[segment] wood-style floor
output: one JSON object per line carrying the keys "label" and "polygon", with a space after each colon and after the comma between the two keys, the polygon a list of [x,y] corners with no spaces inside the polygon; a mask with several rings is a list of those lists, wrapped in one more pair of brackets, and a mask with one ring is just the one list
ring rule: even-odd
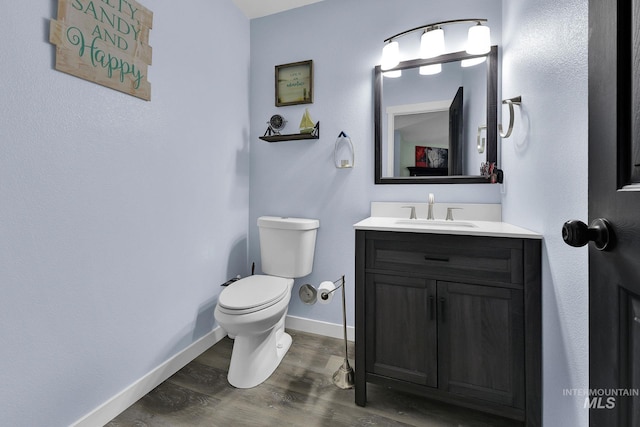
{"label": "wood-style floor", "polygon": [[[469,410],[454,407],[376,385],[367,385],[368,402],[366,407],[355,406],[353,389],[341,390],[332,383],[332,374],[342,365],[344,344],[342,340],[295,331],[288,331],[293,338],[293,344],[277,370],[267,381],[252,389],[236,389],[227,383],[226,377],[233,341],[227,338],[216,344],[110,422],[107,427],[133,426],[138,427],[191,427],[195,426],[220,427],[280,426],[310,427],[325,426],[439,426],[471,427],[488,426],[501,427],[521,425],[512,421]],[[353,346],[350,342],[349,355],[353,357]]]}

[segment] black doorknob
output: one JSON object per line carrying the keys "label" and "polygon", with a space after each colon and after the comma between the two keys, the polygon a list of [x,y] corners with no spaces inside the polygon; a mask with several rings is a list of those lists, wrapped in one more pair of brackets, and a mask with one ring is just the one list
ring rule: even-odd
{"label": "black doorknob", "polygon": [[562,230],[562,235],[564,242],[571,246],[580,247],[585,245],[590,241],[594,242],[596,249],[601,250],[607,250],[612,248],[614,239],[612,228],[608,220],[599,218],[592,221],[588,227],[584,222],[577,220],[570,220],[564,223]]}

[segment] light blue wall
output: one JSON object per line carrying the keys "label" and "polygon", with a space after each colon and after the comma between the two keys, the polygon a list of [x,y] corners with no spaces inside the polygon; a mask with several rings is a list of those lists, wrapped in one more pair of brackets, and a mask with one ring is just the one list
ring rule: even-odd
{"label": "light blue wall", "polygon": [[142,1],[155,15],[150,40],[154,55],[148,78],[152,85],[152,102],[147,102],[53,70],[54,48],[48,41],[49,19],[56,17],[56,1],[13,2],[0,21],[0,216],[0,426],[66,426],[90,412],[212,329],[213,311],[222,280],[246,271],[249,169],[249,22],[230,1],[191,0],[187,2]]}
{"label": "light blue wall", "polygon": [[[588,425],[580,400],[562,396],[562,388],[585,388],[588,382],[587,285],[587,252],[562,246],[559,231],[564,219],[587,217],[587,22],[587,0],[570,0],[562,4],[549,0],[504,1],[504,12],[486,13],[498,0],[444,2],[433,0],[331,0],[250,22],[228,1],[191,0],[189,6],[149,0],[142,3],[154,12],[153,63],[149,70],[153,100],[148,103],[53,70],[54,47],[48,42],[48,20],[56,16],[55,2],[15,2],[0,26],[0,73],[0,205],[0,379],[0,425],[67,425],[92,410],[212,329],[219,282],[236,274],[246,274],[251,261],[259,262],[256,218],[265,214],[312,217],[321,219],[314,273],[296,284],[290,314],[339,324],[340,305],[305,307],[296,298],[299,283],[315,283],[348,275],[349,324],[353,326],[353,224],[368,215],[371,200],[423,202],[430,191],[442,202],[502,202],[505,220],[544,233],[544,425]],[[524,105],[513,137],[502,144],[501,156],[507,179],[505,196],[496,185],[380,186],[373,185],[373,110],[372,67],[378,62],[383,39],[406,28],[463,16],[487,16],[503,57],[503,95],[523,95]],[[271,115],[278,112],[290,120],[286,132],[295,132],[305,106],[274,107],[273,66],[306,59],[315,60],[315,103],[306,106],[322,126],[320,141],[268,143],[259,140]],[[356,148],[356,168],[350,171],[333,168],[332,147],[341,129],[351,136]]]}
{"label": "light blue wall", "polygon": [[522,95],[523,109],[516,108],[516,124],[513,136],[502,142],[502,163],[507,173],[506,193],[503,199],[503,216],[506,221],[536,230],[544,235],[543,266],[543,307],[544,425],[588,426],[588,414],[584,406],[584,397],[564,397],[562,391],[567,388],[588,388],[588,265],[586,248],[572,248],[564,244],[561,237],[562,223],[571,218],[587,220],[588,99],[587,67],[588,45],[588,0],[528,0],[510,1],[503,1],[503,94],[505,98]]}
{"label": "light blue wall", "polygon": [[[318,218],[320,222],[313,273],[306,278],[297,280],[289,310],[291,315],[336,323],[342,323],[340,304],[305,306],[297,297],[299,285],[306,282],[318,285],[321,281],[337,279],[342,273],[347,277],[348,323],[353,326],[354,244],[353,224],[369,215],[370,201],[393,201],[426,202],[428,193],[433,192],[439,202],[477,202],[500,203],[499,187],[488,185],[374,185],[373,92],[373,67],[378,64],[384,39],[403,30],[431,22],[464,17],[488,17],[495,43],[499,43],[501,31],[500,0],[466,0],[453,3],[434,0],[325,0],[312,5],[251,21],[251,171],[249,227],[249,261],[256,261],[259,270],[259,252],[256,219],[262,215],[280,215]],[[314,60],[314,104],[276,108],[274,104],[274,66],[309,59]],[[283,133],[295,133],[306,106],[314,119],[321,122],[321,138],[316,141],[295,141],[268,143],[258,139],[265,131],[269,117],[277,112],[290,121]],[[333,166],[333,146],[338,135],[343,129],[352,139],[356,152],[354,169],[338,170]],[[453,51],[462,50],[462,39],[458,37],[447,47]],[[401,45],[413,44],[411,36],[402,39]],[[419,34],[415,34],[414,48],[417,49]]]}
{"label": "light blue wall", "polygon": [[[262,214],[311,216],[321,219],[314,273],[296,284],[307,282],[316,284],[344,273],[351,279],[348,300],[353,303],[353,223],[367,216],[370,200],[425,201],[427,192],[435,192],[438,201],[502,202],[504,220],[544,234],[543,269],[544,425],[588,425],[588,416],[581,399],[561,396],[563,388],[588,388],[587,250],[565,247],[559,233],[566,218],[587,218],[587,47],[588,43],[587,0],[572,0],[561,3],[549,0],[503,1],[502,16],[489,16],[483,11],[494,2],[393,1],[373,0],[326,0],[312,6],[252,21],[251,30],[251,147],[250,260],[259,260],[255,219]],[[502,142],[499,153],[506,178],[505,195],[501,195],[498,187],[468,186],[377,186],[373,184],[373,141],[371,67],[379,61],[381,41],[399,31],[429,22],[472,15],[488,17],[502,58],[502,98],[523,95],[523,109],[516,108],[516,128],[512,137]],[[257,139],[264,131],[268,117],[277,112],[290,119],[293,133],[305,107],[273,107],[273,65],[313,58],[315,66],[315,103],[308,106],[314,119],[322,122],[322,135],[320,141],[267,144]],[[353,171],[335,170],[332,165],[332,147],[339,130],[346,130],[356,145],[356,167]],[[293,296],[290,314],[339,324],[340,305],[306,307]],[[351,304],[348,323],[353,325],[353,308]]]}

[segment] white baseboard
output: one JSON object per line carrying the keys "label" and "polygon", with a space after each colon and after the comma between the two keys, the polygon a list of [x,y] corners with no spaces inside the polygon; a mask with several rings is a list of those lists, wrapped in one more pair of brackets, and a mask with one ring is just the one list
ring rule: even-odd
{"label": "white baseboard", "polygon": [[[212,331],[195,342],[156,368],[91,412],[72,424],[72,427],[88,427],[103,426],[179,370],[226,336],[226,332],[218,326]],[[343,325],[292,316],[287,316],[285,320],[285,327],[295,330],[342,339],[343,335]],[[347,337],[348,341],[354,341],[354,327],[347,327]]]}
{"label": "white baseboard", "polygon": [[72,424],[73,427],[88,427],[103,426],[183,367],[226,336],[226,332],[218,326],[212,331],[195,342],[159,366],[137,381],[79,420]]}
{"label": "white baseboard", "polygon": [[[344,339],[343,324],[337,324],[314,320],[288,315],[285,320],[285,327],[290,329],[302,331],[335,338]],[[347,341],[354,341],[355,333],[355,328],[347,325]]]}

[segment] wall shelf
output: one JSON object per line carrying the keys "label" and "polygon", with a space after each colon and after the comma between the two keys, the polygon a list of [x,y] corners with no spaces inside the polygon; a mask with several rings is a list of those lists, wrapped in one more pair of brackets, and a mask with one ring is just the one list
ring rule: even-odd
{"label": "wall shelf", "polygon": [[286,134],[278,135],[267,135],[268,131],[262,136],[258,138],[271,143],[276,142],[292,140],[312,140],[319,139],[319,132],[320,134],[319,125],[319,120],[315,126],[313,131],[310,133]]}

